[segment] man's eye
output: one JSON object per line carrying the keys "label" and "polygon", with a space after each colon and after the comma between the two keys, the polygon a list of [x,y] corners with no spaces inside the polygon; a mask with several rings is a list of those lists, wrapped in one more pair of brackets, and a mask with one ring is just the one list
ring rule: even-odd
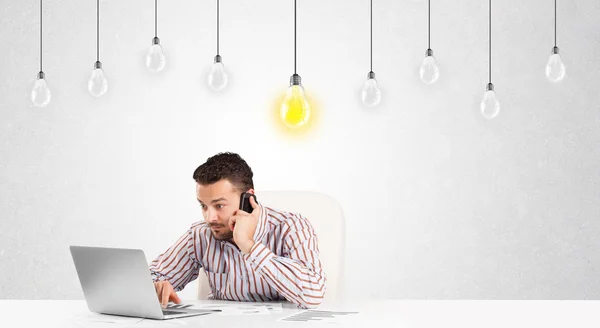
{"label": "man's eye", "polygon": [[201,207],[204,211],[206,209],[206,205],[202,204],[201,203]]}
{"label": "man's eye", "polygon": [[219,204],[215,206],[219,209],[221,209],[225,206],[221,204]]}

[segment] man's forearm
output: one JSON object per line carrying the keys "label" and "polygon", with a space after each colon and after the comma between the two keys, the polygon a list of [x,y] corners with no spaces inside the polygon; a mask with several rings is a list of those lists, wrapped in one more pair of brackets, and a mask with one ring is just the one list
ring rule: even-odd
{"label": "man's forearm", "polygon": [[325,290],[325,277],[311,270],[296,260],[284,257],[277,256],[261,243],[256,243],[244,257],[254,271],[263,277],[271,287],[275,289],[288,300],[304,308],[313,308],[318,306],[322,301]]}

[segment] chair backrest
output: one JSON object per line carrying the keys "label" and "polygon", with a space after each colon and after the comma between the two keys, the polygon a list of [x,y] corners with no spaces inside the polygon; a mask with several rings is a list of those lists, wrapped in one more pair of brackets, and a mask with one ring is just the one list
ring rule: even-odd
{"label": "chair backrest", "polygon": [[[319,193],[307,191],[257,191],[256,193],[259,203],[274,209],[300,214],[309,220],[316,231],[322,266],[327,276],[327,285],[324,300],[328,302],[334,300],[340,296],[343,287],[342,272],[344,266],[345,230],[343,212],[338,202],[330,196]],[[210,291],[206,275],[201,269],[198,278],[198,299],[206,299]]]}

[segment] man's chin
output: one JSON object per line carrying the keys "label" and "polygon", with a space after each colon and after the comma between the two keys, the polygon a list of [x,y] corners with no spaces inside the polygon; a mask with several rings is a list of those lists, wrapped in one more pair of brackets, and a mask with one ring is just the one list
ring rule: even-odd
{"label": "man's chin", "polygon": [[213,230],[212,234],[215,239],[220,240],[231,240],[233,237],[233,233],[231,232],[219,233],[215,233]]}

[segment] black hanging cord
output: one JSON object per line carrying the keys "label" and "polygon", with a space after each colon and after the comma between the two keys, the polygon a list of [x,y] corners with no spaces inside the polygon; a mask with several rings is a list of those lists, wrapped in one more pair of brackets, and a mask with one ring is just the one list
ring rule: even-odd
{"label": "black hanging cord", "polygon": [[374,70],[373,69],[373,35],[372,31],[373,29],[373,0],[371,0],[370,3],[370,71]]}
{"label": "black hanging cord", "polygon": [[430,0],[428,0],[428,49],[430,49],[430,35],[431,37],[430,28]]}
{"label": "black hanging cord", "polygon": [[557,45],[557,4],[556,6],[557,1],[555,0],[554,3],[555,18],[554,21],[554,38],[555,48]]}
{"label": "black hanging cord", "polygon": [[219,55],[219,24],[219,0],[217,0],[217,55]]}
{"label": "black hanging cord", "polygon": [[97,0],[97,61],[99,61],[99,0]]}
{"label": "black hanging cord", "polygon": [[489,0],[489,83],[492,83],[491,73],[492,71],[491,52],[492,45],[491,18],[492,16],[491,11],[492,13],[491,4],[492,0]]}
{"label": "black hanging cord", "polygon": [[42,31],[42,6],[43,0],[40,0],[40,72],[43,71],[42,68],[42,59],[43,55],[42,46],[42,40],[43,36]]}
{"label": "black hanging cord", "polygon": [[297,18],[296,9],[296,0],[294,0],[294,74],[297,74],[296,69],[296,16]]}

